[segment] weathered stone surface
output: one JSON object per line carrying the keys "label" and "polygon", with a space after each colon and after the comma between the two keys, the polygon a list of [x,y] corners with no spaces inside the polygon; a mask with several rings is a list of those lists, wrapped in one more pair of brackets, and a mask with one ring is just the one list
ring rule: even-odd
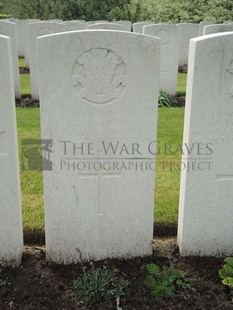
{"label": "weathered stone surface", "polygon": [[144,26],[144,34],[154,36],[160,38],[161,42],[160,65],[160,89],[164,90],[170,95],[175,95],[177,90],[178,69],[179,61],[179,27],[176,25],[168,24],[164,24],[160,23],[162,24],[150,25]]}
{"label": "weathered stone surface", "polygon": [[180,66],[185,65],[188,63],[189,47],[190,39],[194,38],[199,36],[199,24],[189,23],[180,23],[182,24],[177,24],[179,25],[180,41],[179,63]]}
{"label": "weathered stone surface", "polygon": [[187,95],[183,146],[187,150],[183,156],[183,170],[181,176],[180,207],[179,214],[178,240],[180,251],[183,256],[195,255],[200,256],[227,256],[233,254],[233,245],[232,241],[233,231],[233,210],[232,206],[233,196],[233,157],[233,90],[232,86],[233,76],[233,33],[227,33],[205,36],[191,40],[187,89]]}
{"label": "weathered stone surface", "polygon": [[18,156],[18,151],[16,125],[15,103],[14,92],[13,77],[12,62],[10,37],[0,36],[0,95],[1,99],[0,104],[0,265],[11,265],[15,266],[20,264],[23,250],[23,243],[22,222],[21,207]]}
{"label": "weathered stone surface", "polygon": [[[66,264],[83,260],[96,260],[114,257],[123,257],[144,256],[152,253],[154,198],[154,155],[149,152],[149,144],[154,150],[156,133],[159,65],[159,40],[153,37],[118,31],[90,30],[53,35],[38,39],[38,54],[42,135],[43,139],[52,139],[52,149],[51,158],[53,171],[44,171],[44,187],[46,231],[47,260]],[[138,144],[140,152],[132,151],[132,143]],[[152,162],[152,166],[145,167]],[[114,149],[110,148],[110,142]]]}
{"label": "weathered stone surface", "polygon": [[154,22],[148,21],[145,21],[141,22],[137,22],[133,24],[133,32],[138,33],[144,34],[143,33],[143,27],[147,25],[155,24]]}
{"label": "weathered stone surface", "polygon": [[11,52],[13,69],[14,87],[15,96],[18,100],[19,99],[21,98],[20,89],[19,68],[18,65],[18,47],[16,31],[16,24],[12,22],[6,21],[1,21],[0,19],[0,35],[6,36],[10,37],[11,41]]}
{"label": "weathered stone surface", "polygon": [[31,92],[32,99],[37,100],[39,100],[38,75],[37,51],[37,42],[36,44],[37,37],[45,35],[52,34],[57,32],[61,32],[65,30],[65,26],[61,23],[49,22],[39,22],[37,23],[31,23],[27,24],[28,38],[29,42],[28,49],[29,58],[30,70]]}
{"label": "weathered stone surface", "polygon": [[103,29],[123,31],[127,31],[127,28],[123,25],[122,25],[115,23],[97,23],[89,25],[88,24],[88,29]]}

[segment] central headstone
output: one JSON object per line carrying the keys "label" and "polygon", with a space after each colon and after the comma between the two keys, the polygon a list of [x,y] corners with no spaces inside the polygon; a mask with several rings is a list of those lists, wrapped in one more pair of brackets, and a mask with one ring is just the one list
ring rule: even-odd
{"label": "central headstone", "polygon": [[42,137],[52,141],[51,159],[53,166],[53,171],[44,171],[44,187],[46,230],[46,242],[47,260],[65,264],[90,259],[98,260],[105,258],[143,256],[152,254],[154,195],[155,168],[154,163],[154,151],[156,132],[159,65],[159,39],[125,32],[97,30],[52,35],[38,39],[39,73]]}

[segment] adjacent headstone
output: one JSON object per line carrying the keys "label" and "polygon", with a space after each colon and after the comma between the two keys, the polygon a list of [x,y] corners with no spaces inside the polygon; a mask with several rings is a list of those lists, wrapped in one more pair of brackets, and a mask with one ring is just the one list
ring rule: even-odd
{"label": "adjacent headstone", "polygon": [[213,22],[207,21],[203,21],[199,23],[199,36],[202,36],[204,33],[204,27],[207,26],[212,25],[215,23]]}
{"label": "adjacent headstone", "polygon": [[126,27],[123,25],[122,25],[115,23],[96,23],[94,24],[88,25],[88,29],[103,29],[114,30],[123,31],[127,31]]}
{"label": "adjacent headstone", "polygon": [[[51,158],[53,171],[44,171],[44,188],[46,232],[46,246],[47,260],[66,264],[83,260],[151,255],[152,251],[154,195],[154,155],[148,152],[148,145],[153,151],[156,134],[159,63],[159,39],[120,31],[91,31],[87,30],[53,35],[38,39],[39,84],[40,92],[42,138],[52,140]],[[126,147],[131,148],[133,142],[138,151],[126,151]],[[113,151],[109,143],[115,148],[117,144],[120,149]],[[84,148],[88,147],[89,151],[79,149],[82,143]],[[147,162],[149,156],[151,161]]]}
{"label": "adjacent headstone", "polygon": [[132,22],[127,20],[122,20],[115,22],[121,25],[124,25],[125,26],[127,31],[131,32],[132,30]]}
{"label": "adjacent headstone", "polygon": [[179,214],[178,239],[181,255],[186,256],[194,255],[201,256],[227,256],[233,254],[233,245],[232,241],[233,231],[233,192],[232,188],[233,182],[233,105],[233,33],[225,33],[201,37],[191,40],[190,51],[185,122],[183,145],[187,150],[183,156],[183,170],[181,176],[180,207]]}
{"label": "adjacent headstone", "polygon": [[6,20],[14,23],[18,21],[19,21],[19,19],[13,18],[9,18],[5,20],[6,22]]}
{"label": "adjacent headstone", "polygon": [[72,20],[72,21],[81,23],[85,23],[85,20]]}
{"label": "adjacent headstone", "polygon": [[23,20],[18,20],[18,22],[16,23],[17,43],[18,41],[18,56],[21,57],[25,57],[26,41],[26,34],[25,25],[26,23],[39,21],[41,20],[29,19],[21,19]]}
{"label": "adjacent headstone", "polygon": [[19,68],[18,63],[18,48],[16,30],[16,24],[11,22],[5,21],[1,21],[0,19],[0,35],[6,36],[10,37],[11,41],[11,51],[13,69],[14,85],[15,96],[18,100],[19,99],[21,98],[20,89]]}
{"label": "adjacent headstone", "polygon": [[86,24],[89,25],[97,23],[109,23],[109,21],[105,20],[98,20],[94,21],[87,21]]}
{"label": "adjacent headstone", "polygon": [[189,45],[190,39],[194,38],[199,36],[199,24],[189,23],[180,23],[182,24],[178,24],[180,29],[179,34],[180,32],[180,45],[179,60],[179,64],[180,66],[187,65],[188,61],[189,49]]}
{"label": "adjacent headstone", "polygon": [[222,32],[226,32],[233,31],[233,26],[229,24],[217,24],[213,25],[205,26],[204,29],[203,34],[206,35],[218,33]]}
{"label": "adjacent headstone", "polygon": [[11,47],[10,37],[0,36],[0,95],[1,99],[0,104],[0,183],[0,265],[11,265],[15,266],[20,264],[23,250],[22,214],[21,211],[20,186],[19,177],[18,150],[17,142],[16,121],[15,104],[13,78]]}
{"label": "adjacent headstone", "polygon": [[[32,20],[28,20],[28,21],[25,26],[26,45],[25,46],[25,67],[29,69],[30,69],[29,56],[29,52],[30,44],[31,44],[28,31],[29,27],[27,27],[27,25],[40,22],[43,23],[54,23],[52,20],[44,21],[33,19]],[[56,23],[63,23],[62,21],[58,20]]]}
{"label": "adjacent headstone", "polygon": [[52,19],[48,20],[44,20],[44,22],[50,22],[57,23],[61,23],[59,22],[63,23],[63,20],[59,19]]}
{"label": "adjacent headstone", "polygon": [[36,41],[37,37],[64,31],[65,30],[65,26],[61,23],[45,22],[41,22],[37,23],[31,23],[27,24],[28,38],[28,39],[30,43],[28,47],[29,56],[30,70],[31,91],[31,95],[32,99],[37,100],[39,100],[38,76],[37,50],[37,46]]}
{"label": "adjacent headstone", "polygon": [[144,34],[151,35],[160,38],[161,42],[160,65],[160,89],[164,90],[170,95],[175,95],[177,90],[178,69],[179,63],[179,27],[175,25],[169,24],[158,24],[154,25],[150,25],[144,26]]}
{"label": "adjacent headstone", "polygon": [[148,21],[145,21],[141,22],[137,22],[133,23],[133,32],[135,33],[139,33],[143,34],[143,27],[149,25],[155,24],[154,22]]}
{"label": "adjacent headstone", "polygon": [[72,31],[79,30],[83,30],[87,29],[87,25],[84,23],[73,21],[68,21],[63,23],[65,27],[65,31]]}
{"label": "adjacent headstone", "polygon": [[40,22],[40,20],[37,20],[30,19],[26,20],[23,24],[23,32],[25,39],[24,57],[25,59],[25,67],[29,69],[29,61],[28,48],[30,47],[28,47],[30,43],[29,40],[28,35],[27,24],[35,23],[36,22]]}

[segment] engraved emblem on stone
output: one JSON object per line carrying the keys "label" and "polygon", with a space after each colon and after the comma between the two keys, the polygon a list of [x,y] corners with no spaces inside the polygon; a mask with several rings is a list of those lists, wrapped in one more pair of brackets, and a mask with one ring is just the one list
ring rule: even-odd
{"label": "engraved emblem on stone", "polygon": [[224,77],[225,83],[225,88],[228,94],[230,95],[231,99],[233,99],[233,59],[229,64],[225,72],[225,79]]}
{"label": "engraved emblem on stone", "polygon": [[161,40],[161,44],[163,47],[167,46],[167,45],[169,42],[171,38],[169,31],[166,29],[162,29],[158,31],[155,34],[155,36],[158,36]]}
{"label": "engraved emblem on stone", "polygon": [[85,52],[78,57],[73,67],[72,77],[73,83],[79,97],[80,97],[89,103],[100,105],[112,103],[120,97],[127,85],[126,68],[125,64],[122,58],[113,52],[109,50],[101,48],[92,49]]}

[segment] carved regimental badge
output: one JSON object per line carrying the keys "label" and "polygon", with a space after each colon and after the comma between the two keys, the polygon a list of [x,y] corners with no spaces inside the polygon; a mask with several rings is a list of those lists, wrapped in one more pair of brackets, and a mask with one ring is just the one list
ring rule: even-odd
{"label": "carved regimental badge", "polygon": [[156,34],[154,35],[159,37],[161,41],[161,45],[164,47],[167,46],[171,38],[169,31],[166,29],[162,29],[158,31],[155,33]]}
{"label": "carved regimental badge", "polygon": [[73,67],[72,77],[73,79],[73,84],[79,96],[84,99],[90,103],[101,105],[111,103],[115,100],[118,99],[126,87],[126,67],[121,57],[117,55],[113,52],[106,49],[99,48],[86,51],[77,59]]}
{"label": "carved regimental badge", "polygon": [[233,59],[229,64],[225,72],[225,88],[228,94],[228,96],[229,94],[232,100],[233,98]]}

